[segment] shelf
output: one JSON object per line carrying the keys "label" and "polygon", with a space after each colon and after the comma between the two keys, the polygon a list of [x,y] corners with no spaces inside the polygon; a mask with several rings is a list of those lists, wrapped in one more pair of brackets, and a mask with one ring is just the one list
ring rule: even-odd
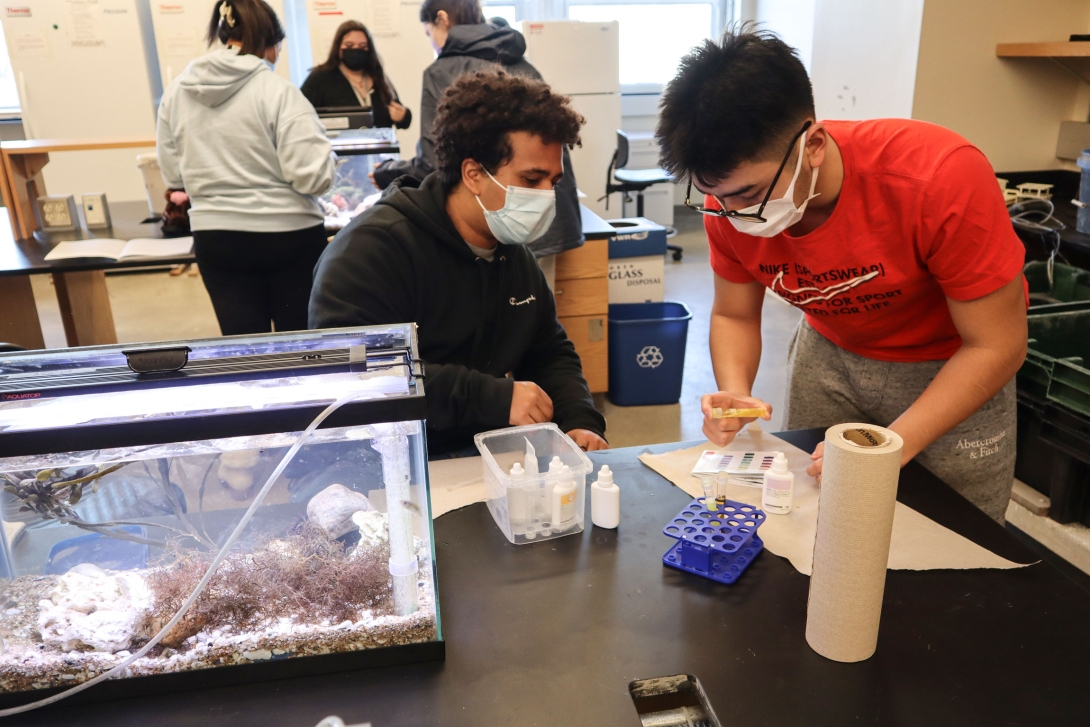
{"label": "shelf", "polygon": [[997,57],[1042,57],[1046,58],[1075,57],[1090,58],[1090,42],[1086,41],[1069,42],[1064,40],[1055,42],[1017,43],[997,43],[996,52]]}
{"label": "shelf", "polygon": [[152,137],[140,138],[94,139],[59,140],[41,139],[3,142],[2,147],[4,153],[11,155],[30,155],[54,152],[152,147],[156,146],[156,139]]}

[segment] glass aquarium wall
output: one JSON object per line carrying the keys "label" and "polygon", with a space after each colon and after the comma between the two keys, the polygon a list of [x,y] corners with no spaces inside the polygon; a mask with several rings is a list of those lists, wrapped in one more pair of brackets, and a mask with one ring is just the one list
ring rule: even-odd
{"label": "glass aquarium wall", "polygon": [[329,230],[338,230],[342,228],[356,216],[372,206],[382,193],[368,177],[376,165],[388,159],[398,159],[399,155],[395,153],[382,153],[380,154],[359,154],[342,156],[338,158],[333,185],[329,193],[319,197],[325,218],[325,227]]}
{"label": "glass aquarium wall", "polygon": [[[3,579],[0,607],[0,692],[71,686],[110,669],[144,645],[174,616],[299,434],[295,432],[0,459]],[[127,676],[177,672],[436,641],[440,638],[422,420],[316,430],[279,476],[225,560],[187,614],[155,648],[128,668]]]}

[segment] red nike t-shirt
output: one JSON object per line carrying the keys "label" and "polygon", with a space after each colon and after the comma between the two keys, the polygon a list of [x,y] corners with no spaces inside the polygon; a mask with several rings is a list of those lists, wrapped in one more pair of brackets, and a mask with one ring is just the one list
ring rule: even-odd
{"label": "red nike t-shirt", "polygon": [[[946,297],[963,302],[992,293],[1022,273],[1025,251],[1013,228],[993,171],[984,155],[958,134],[930,123],[895,118],[865,121],[825,121],[825,125],[844,158],[844,184],[830,219],[807,235],[796,237],[783,233],[767,239],[738,232],[725,217],[704,216],[713,270],[721,277],[734,283],[760,282],[803,311],[810,325],[835,344],[858,355],[883,361],[908,362],[948,359],[962,344],[949,312]],[[713,197],[707,197],[706,205],[717,206]]]}

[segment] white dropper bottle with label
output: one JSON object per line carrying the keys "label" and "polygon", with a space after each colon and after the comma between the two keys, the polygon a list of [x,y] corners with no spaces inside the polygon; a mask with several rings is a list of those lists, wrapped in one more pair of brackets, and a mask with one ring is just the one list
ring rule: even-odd
{"label": "white dropper bottle with label", "polygon": [[619,526],[620,512],[620,491],[618,486],[614,483],[613,474],[608,465],[603,465],[596,480],[591,487],[591,499],[592,521],[595,526],[607,529],[614,529]]}
{"label": "white dropper bottle with label", "polygon": [[551,495],[552,509],[552,527],[554,531],[561,532],[568,529],[575,523],[576,509],[576,486],[574,477],[569,466],[563,465],[556,483],[553,487]]}
{"label": "white dropper bottle with label", "polygon": [[789,471],[786,457],[784,453],[778,452],[773,460],[770,469],[765,471],[762,502],[764,511],[770,514],[789,514],[792,508],[793,498],[794,474]]}

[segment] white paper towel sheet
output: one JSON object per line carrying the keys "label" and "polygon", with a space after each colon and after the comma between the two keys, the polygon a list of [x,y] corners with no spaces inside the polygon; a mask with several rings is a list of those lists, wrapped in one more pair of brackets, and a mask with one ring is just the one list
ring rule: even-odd
{"label": "white paper towel sheet", "polygon": [[482,457],[472,457],[432,461],[428,463],[431,498],[432,519],[450,512],[478,502],[485,502],[486,492],[484,483]]}
{"label": "white paper towel sheet", "polygon": [[[796,478],[792,512],[788,515],[769,515],[758,532],[766,548],[776,555],[787,558],[800,573],[811,576],[817,523],[818,485],[805,471],[811,462],[809,454],[751,424],[723,451],[783,451]],[[898,502],[895,510],[888,568],[902,570],[959,569],[988,568],[1006,569],[1024,567],[1000,557]],[[642,454],[639,460],[672,482],[694,498],[702,496],[700,481],[690,473],[703,451],[716,448],[710,442],[695,447],[659,454]],[[761,489],[727,484],[727,498],[761,507]]]}

